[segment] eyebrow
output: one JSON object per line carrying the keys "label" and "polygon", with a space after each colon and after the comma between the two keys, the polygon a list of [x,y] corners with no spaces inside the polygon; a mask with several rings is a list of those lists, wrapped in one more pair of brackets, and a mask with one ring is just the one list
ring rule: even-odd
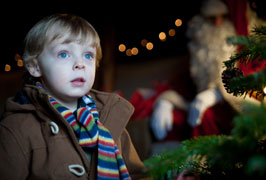
{"label": "eyebrow", "polygon": [[88,43],[84,43],[84,41],[83,40],[79,38],[80,39],[74,39],[74,40],[70,37],[66,38],[62,43],[63,44],[68,44],[73,42],[77,42],[81,44],[90,44],[88,45],[94,48],[98,47],[97,46],[97,42],[93,40],[89,40]]}
{"label": "eyebrow", "polygon": [[[56,42],[54,41],[49,44],[51,44],[51,48],[54,49],[58,47],[59,46],[64,45],[62,46],[67,45],[71,45],[69,44],[73,42],[74,41],[68,42]],[[82,46],[85,48],[82,48],[86,51],[89,51],[95,53],[96,53],[96,47],[92,45],[88,44],[89,45],[85,44]]]}
{"label": "eyebrow", "polygon": [[92,49],[92,51],[96,51],[96,48],[92,46],[88,45],[90,46],[87,46],[83,49],[86,49],[87,51],[87,49],[91,51]]}
{"label": "eyebrow", "polygon": [[77,40],[73,41],[73,40],[66,38],[68,39],[66,39],[63,41],[59,41],[59,39],[56,39],[50,42],[50,45],[51,43],[53,47],[54,45],[54,47],[61,44],[61,45],[68,44],[76,42],[84,45],[85,46],[86,46],[95,50],[97,46],[97,43],[93,42],[93,41],[89,43],[81,43],[81,40]]}

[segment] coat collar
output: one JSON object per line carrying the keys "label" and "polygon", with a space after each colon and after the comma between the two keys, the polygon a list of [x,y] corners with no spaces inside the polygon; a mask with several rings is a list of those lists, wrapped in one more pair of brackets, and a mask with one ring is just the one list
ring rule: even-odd
{"label": "coat collar", "polygon": [[95,90],[91,89],[90,94],[94,99],[96,101],[96,105],[99,111],[100,119],[100,120],[104,125],[110,132],[112,136],[115,141],[119,138],[122,132],[125,128],[130,118],[134,111],[134,107],[126,100],[120,96],[114,93],[110,93],[102,92]]}
{"label": "coat collar", "polygon": [[[125,128],[130,118],[134,111],[134,107],[126,100],[120,96],[114,93],[108,93],[99,91],[92,89],[89,94],[92,96],[96,103],[99,113],[101,123],[109,130],[114,140],[117,141],[121,134]],[[8,114],[12,113],[12,111],[39,111],[45,114],[50,114],[46,110],[53,108],[49,102],[48,95],[44,93],[41,89],[35,86],[31,85],[26,85],[23,89],[24,92],[29,99],[32,104],[25,104],[21,105],[16,103],[10,99],[7,105]]]}

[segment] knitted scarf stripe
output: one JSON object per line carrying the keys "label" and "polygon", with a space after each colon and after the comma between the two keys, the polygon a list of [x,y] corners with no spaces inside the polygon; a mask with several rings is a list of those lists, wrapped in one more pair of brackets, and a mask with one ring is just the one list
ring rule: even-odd
{"label": "knitted scarf stripe", "polygon": [[104,127],[99,120],[99,115],[97,110],[96,105],[91,96],[87,95],[90,101],[89,107],[82,107],[77,109],[77,113],[76,117],[70,110],[65,107],[61,105],[53,98],[49,97],[51,104],[57,109],[70,125],[73,129],[77,136],[79,143],[81,147],[85,148],[90,147],[88,148],[98,147],[98,162],[97,169],[98,179],[108,179],[112,180],[119,179],[129,180],[131,179],[128,172],[121,155],[118,149],[107,128]]}

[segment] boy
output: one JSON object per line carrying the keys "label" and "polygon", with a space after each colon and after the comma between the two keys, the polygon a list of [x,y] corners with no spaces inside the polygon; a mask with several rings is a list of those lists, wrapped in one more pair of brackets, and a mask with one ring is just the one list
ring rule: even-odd
{"label": "boy", "polygon": [[117,95],[91,90],[94,81],[96,68],[101,58],[101,50],[99,36],[92,26],[81,17],[65,14],[59,14],[45,18],[36,24],[28,33],[25,40],[25,48],[23,57],[27,71],[30,75],[31,85],[27,84],[15,97],[8,100],[3,118],[0,123],[0,179],[72,179],[131,179],[138,179],[143,177],[142,171],[144,167],[133,146],[125,127],[133,111],[132,107],[128,102]]}

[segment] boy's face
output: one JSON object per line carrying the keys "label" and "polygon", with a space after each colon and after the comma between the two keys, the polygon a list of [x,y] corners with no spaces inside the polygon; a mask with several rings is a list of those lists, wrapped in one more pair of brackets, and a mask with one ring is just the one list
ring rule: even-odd
{"label": "boy's face", "polygon": [[38,58],[38,67],[40,72],[40,76],[42,80],[42,84],[47,92],[55,98],[62,101],[72,101],[85,95],[92,88],[94,81],[95,77],[96,61],[96,49],[88,44],[82,44],[77,41],[72,42],[68,43],[64,43],[68,36],[66,35],[47,44],[42,52]]}

